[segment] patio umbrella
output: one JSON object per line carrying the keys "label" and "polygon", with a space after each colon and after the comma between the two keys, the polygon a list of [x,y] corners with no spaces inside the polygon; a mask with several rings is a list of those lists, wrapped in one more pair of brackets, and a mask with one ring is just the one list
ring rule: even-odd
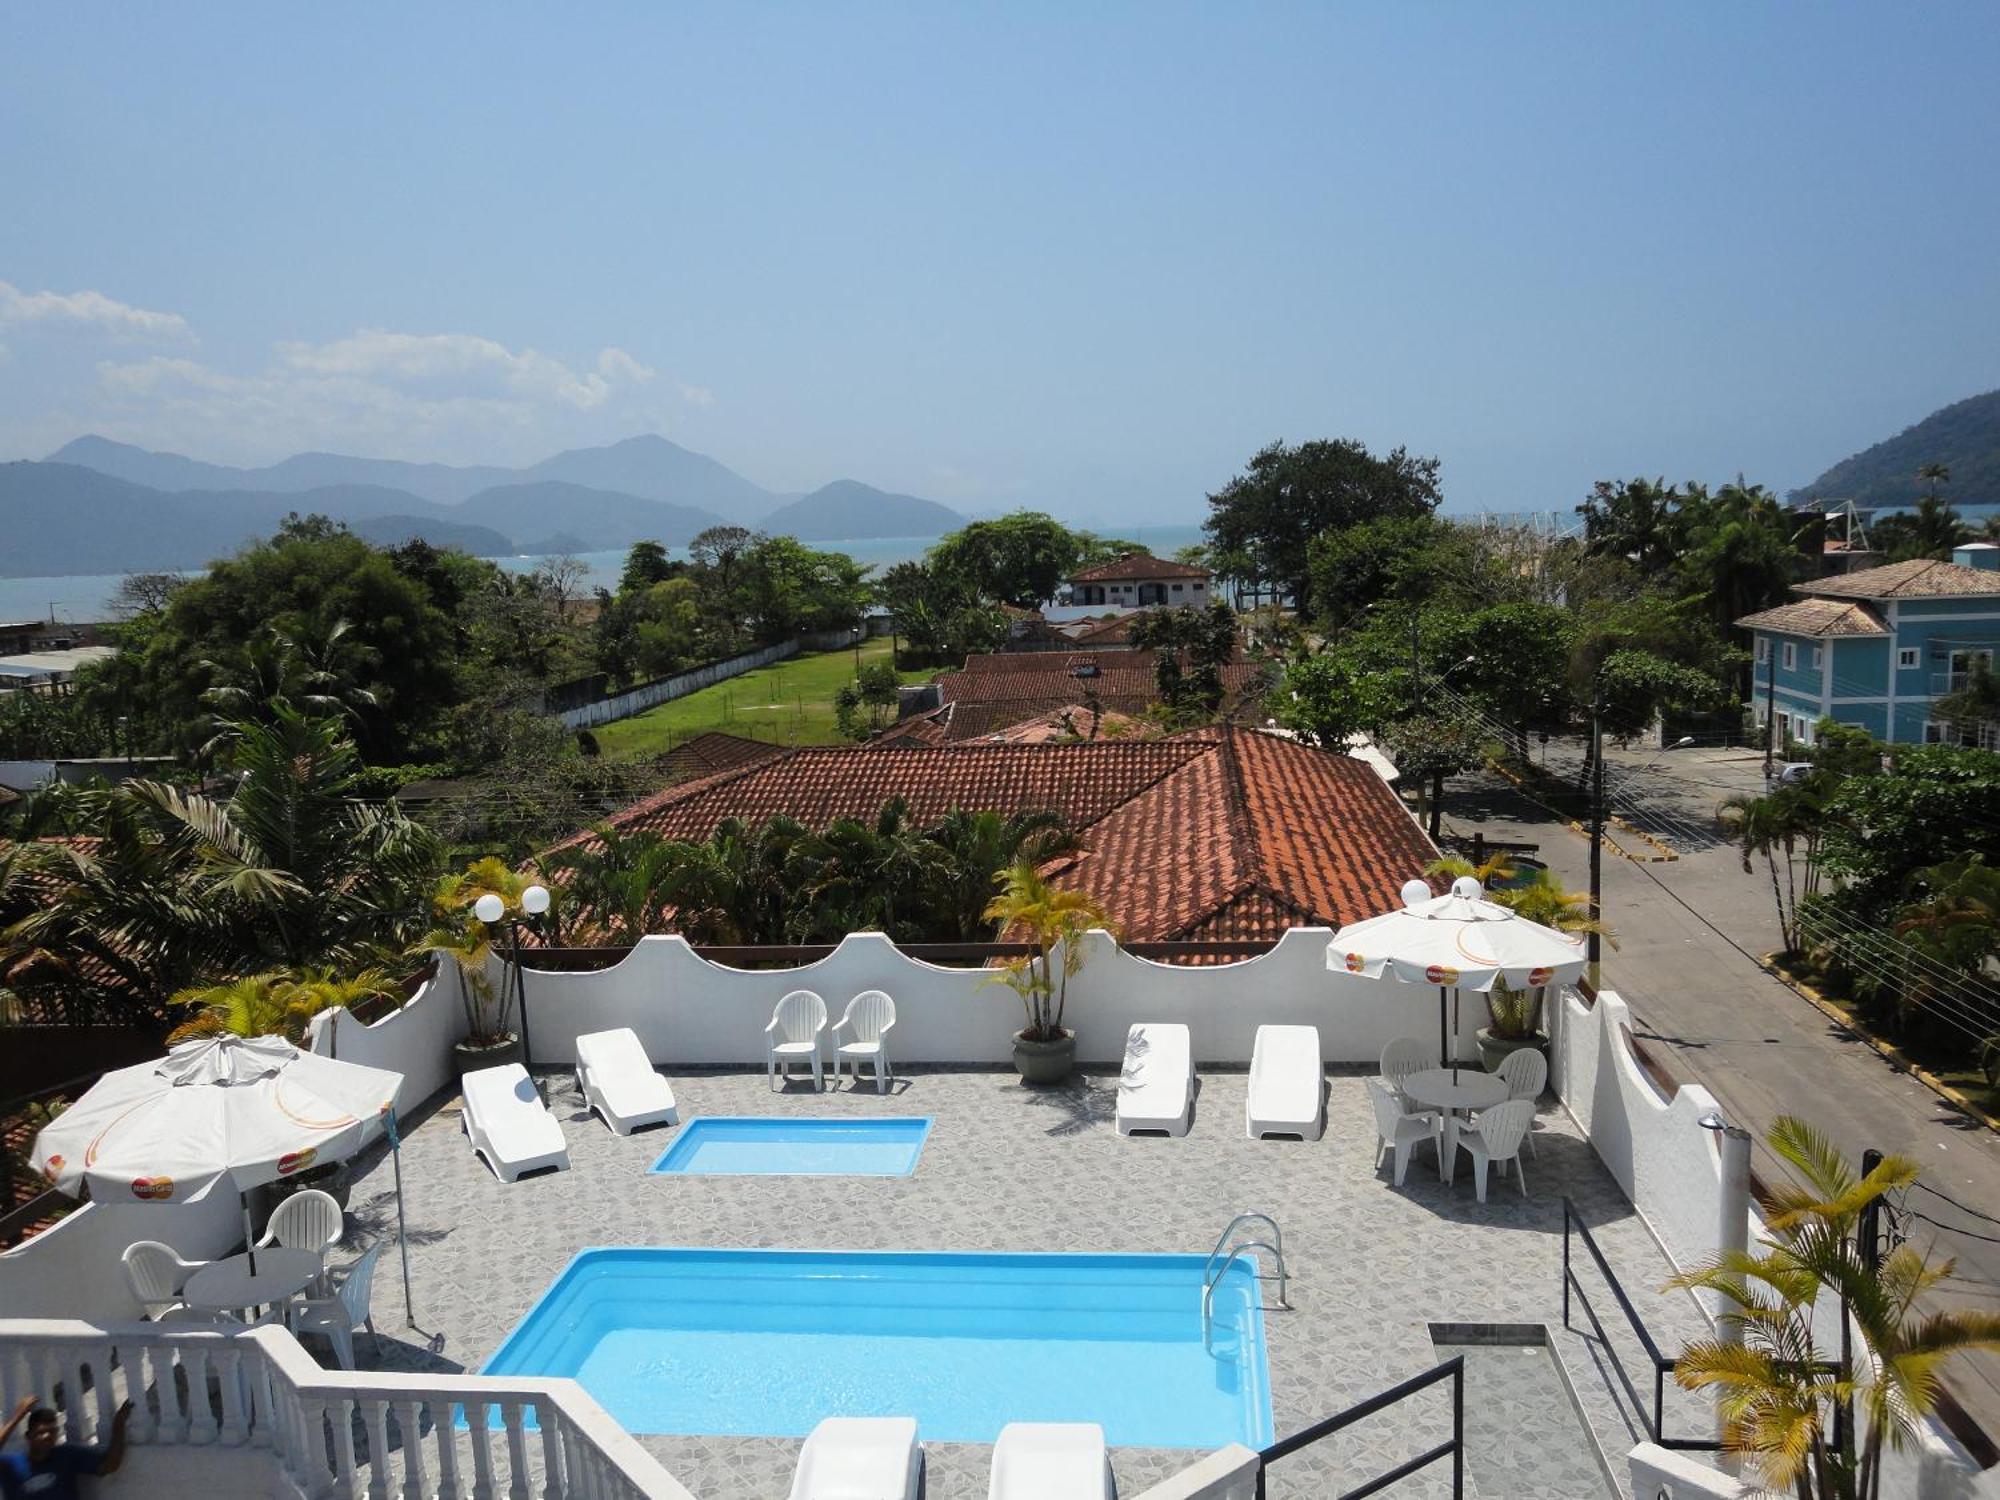
{"label": "patio umbrella", "polygon": [[[1572,981],[1582,974],[1586,961],[1584,939],[1523,918],[1507,908],[1486,900],[1478,879],[1467,876],[1455,880],[1448,895],[1433,896],[1426,881],[1412,880],[1402,888],[1404,908],[1342,927],[1334,936],[1326,958],[1330,968],[1371,978],[1391,977],[1408,983],[1438,986],[1441,1065],[1457,1066],[1448,1038],[1457,1034],[1456,1000],[1461,991],[1488,992],[1498,980],[1513,988],[1531,988]],[[1446,991],[1452,994],[1453,1015],[1449,1032],[1446,1017]]]}
{"label": "patio umbrella", "polygon": [[[218,1188],[238,1194],[355,1153],[387,1126],[403,1075],[302,1051],[282,1037],[223,1037],[183,1042],[161,1059],[109,1072],[37,1135],[32,1162],[60,1191],[100,1203],[201,1201]],[[246,1198],[244,1212],[253,1275],[256,1254]]]}

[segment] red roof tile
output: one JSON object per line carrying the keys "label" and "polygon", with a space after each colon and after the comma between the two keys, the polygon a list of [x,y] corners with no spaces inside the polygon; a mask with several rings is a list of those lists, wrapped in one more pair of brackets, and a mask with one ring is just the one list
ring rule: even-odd
{"label": "red roof tile", "polygon": [[1071,583],[1161,579],[1207,579],[1212,575],[1208,569],[1144,554],[1129,554],[1114,561],[1081,570],[1066,580]]}
{"label": "red roof tile", "polygon": [[649,829],[674,838],[703,838],[728,816],[755,822],[782,812],[815,827],[842,816],[871,817],[890,796],[904,796],[918,821],[931,822],[954,808],[1008,811],[1053,807],[1078,829],[1084,849],[1053,867],[1056,883],[1093,892],[1131,940],[1269,938],[1297,925],[1339,925],[1394,908],[1401,884],[1435,858],[1435,849],[1393,792],[1366,763],[1255,730],[1212,726],[1198,733],[1164,740],[932,745],[907,740],[791,751],[769,762],[671,789],[613,817],[615,827]]}
{"label": "red roof tile", "polygon": [[655,760],[654,766],[683,781],[772,759],[784,752],[781,746],[719,731],[705,731],[676,746]]}

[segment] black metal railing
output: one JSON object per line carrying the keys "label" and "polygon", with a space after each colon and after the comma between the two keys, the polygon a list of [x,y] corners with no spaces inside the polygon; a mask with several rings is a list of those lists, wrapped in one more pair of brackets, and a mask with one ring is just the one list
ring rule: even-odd
{"label": "black metal railing", "polygon": [[[1568,1195],[1563,1196],[1564,1217],[1563,1260],[1563,1326],[1570,1329],[1572,1294],[1586,1312],[1600,1344],[1605,1348],[1645,1422],[1649,1440],[1660,1447],[1684,1451],[1707,1452],[1721,1451],[1715,1440],[1671,1437],[1664,1430],[1664,1401],[1667,1377],[1676,1369],[1677,1359],[1664,1355]],[[1572,1235],[1581,1240],[1650,1361],[1652,1381],[1652,1404],[1649,1412],[1616,1348],[1611,1343],[1573,1267],[1571,1252]]]}
{"label": "black metal railing", "polygon": [[1271,1463],[1323,1439],[1438,1383],[1449,1381],[1452,1387],[1452,1433],[1449,1440],[1438,1444],[1340,1496],[1336,1500],[1362,1500],[1435,1463],[1450,1458],[1452,1500],[1461,1500],[1464,1493],[1464,1357],[1460,1354],[1370,1398],[1280,1440],[1259,1452],[1255,1494],[1258,1500],[1266,1500],[1266,1473]]}

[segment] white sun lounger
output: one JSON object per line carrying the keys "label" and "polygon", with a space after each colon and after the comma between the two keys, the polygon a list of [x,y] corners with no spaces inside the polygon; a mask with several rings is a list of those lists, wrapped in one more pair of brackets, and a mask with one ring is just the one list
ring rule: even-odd
{"label": "white sun lounger", "polygon": [[1260,1025],[1255,1037],[1246,1104],[1247,1133],[1252,1139],[1275,1135],[1296,1135],[1308,1140],[1317,1140],[1323,1132],[1324,1114],[1323,1066],[1316,1027],[1305,1025]]}
{"label": "white sun lounger", "polygon": [[588,1107],[595,1110],[617,1134],[628,1135],[644,1124],[678,1124],[676,1103],[669,1083],[655,1071],[636,1033],[627,1027],[580,1035],[576,1042],[576,1077]]}
{"label": "white sun lounger", "polygon": [[570,1162],[561,1127],[541,1102],[525,1069],[518,1063],[466,1073],[461,1082],[463,1103],[462,1120],[470,1143],[503,1183],[512,1183],[525,1172],[545,1167],[569,1168]]}
{"label": "white sun lounger", "polygon": [[1130,1027],[1117,1096],[1116,1128],[1119,1133],[1162,1132],[1171,1136],[1183,1136],[1189,1128],[1192,1104],[1193,1076],[1189,1027],[1178,1023],[1136,1023]]}
{"label": "white sun lounger", "polygon": [[791,1500],[914,1500],[921,1494],[924,1457],[914,1418],[831,1418],[822,1419],[809,1435],[800,1454],[790,1492]]}
{"label": "white sun lounger", "polygon": [[1008,1423],[1000,1433],[992,1455],[989,1500],[1115,1500],[1116,1491],[1101,1426],[1093,1423],[1036,1423]]}

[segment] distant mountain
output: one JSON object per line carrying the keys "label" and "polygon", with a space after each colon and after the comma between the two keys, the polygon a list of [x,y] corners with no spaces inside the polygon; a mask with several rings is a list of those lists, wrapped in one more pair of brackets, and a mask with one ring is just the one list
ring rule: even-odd
{"label": "distant mountain", "polygon": [[641,435],[603,447],[565,451],[512,477],[524,480],[555,480],[592,489],[638,496],[646,499],[707,509],[742,525],[771,508],[778,498],[715,460],[683,448],[657,435]]}
{"label": "distant mountain", "polygon": [[416,463],[324,453],[304,453],[261,468],[239,468],[210,464],[88,435],[63,446],[48,461],[80,465],[167,492],[195,489],[288,492],[356,484],[393,488],[438,504],[457,504],[496,486],[552,480],[679,505],[701,507],[746,525],[770,509],[778,498],[714,460],[656,436],[639,436],[604,447],[566,451],[525,469]]}
{"label": "distant mountain", "polygon": [[357,535],[379,546],[395,547],[412,540],[421,540],[436,548],[457,550],[477,556],[493,557],[506,555],[516,549],[512,538],[485,526],[418,516],[390,514],[357,519],[350,523],[350,529]]}
{"label": "distant mountain", "polygon": [[0,575],[82,574],[193,568],[233,550],[255,536],[269,533],[293,503],[268,496],[204,495],[196,497],[165,494],[78,465],[18,462],[0,466]]}
{"label": "distant mountain", "polygon": [[965,526],[964,516],[935,502],[908,495],[885,492],[854,480],[837,480],[765,516],[759,528],[773,534],[790,534],[804,541],[896,537],[930,537]]}
{"label": "distant mountain", "polygon": [[1940,487],[1944,497],[1958,504],[2000,504],[2000,391],[1993,391],[1945,406],[1904,431],[1834,465],[1815,480],[1792,493],[1791,499],[1852,500],[1864,506],[1904,506],[1912,504],[1930,488],[1916,471],[1934,461],[1950,468],[1950,483]]}
{"label": "distant mountain", "polygon": [[557,481],[512,483],[482,490],[453,510],[460,519],[522,539],[550,538],[557,530],[586,545],[576,550],[606,550],[626,547],[640,539],[656,540],[667,546],[682,546],[701,530],[724,523],[724,518],[712,511]]}

